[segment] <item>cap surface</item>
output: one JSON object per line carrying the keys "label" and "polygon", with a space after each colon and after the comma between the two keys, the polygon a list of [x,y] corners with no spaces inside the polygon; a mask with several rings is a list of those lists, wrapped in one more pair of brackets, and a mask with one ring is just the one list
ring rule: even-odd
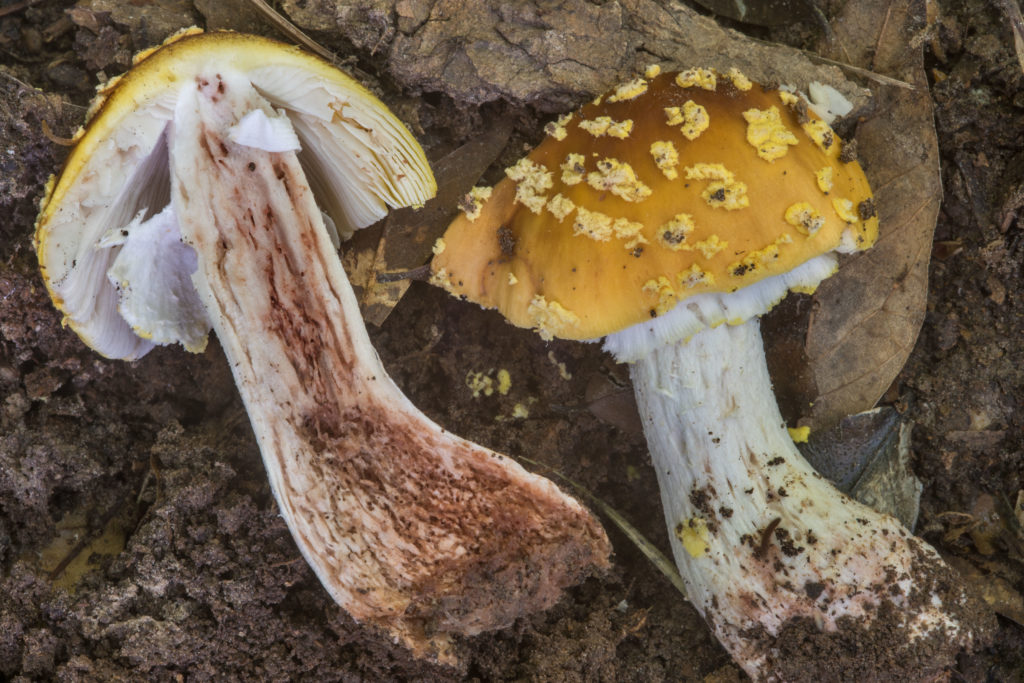
{"label": "cap surface", "polygon": [[469,198],[435,250],[433,281],[456,295],[499,310],[514,324],[539,330],[541,334],[581,340],[605,336],[661,315],[689,296],[709,292],[732,292],[790,269],[832,250],[852,251],[870,247],[877,235],[877,221],[866,177],[856,161],[841,161],[842,142],[790,92],[766,91],[734,72],[724,76],[702,69],[637,79],[547,126],[548,136],[491,191]]}

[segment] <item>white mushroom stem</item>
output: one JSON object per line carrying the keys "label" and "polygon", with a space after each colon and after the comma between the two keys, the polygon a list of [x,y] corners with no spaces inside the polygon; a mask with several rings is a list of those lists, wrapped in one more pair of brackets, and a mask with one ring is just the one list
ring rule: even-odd
{"label": "white mushroom stem", "polygon": [[[734,658],[754,680],[787,680],[794,674],[785,670],[787,657],[818,632],[861,643],[866,651],[882,645],[897,661],[936,648],[939,667],[975,636],[959,619],[967,599],[933,548],[910,535],[893,517],[878,513],[840,493],[805,461],[790,438],[774,398],[756,317],[743,324],[703,330],[687,341],[661,346],[632,364],[631,373],[649,447],[658,478],[674,556],[690,599]],[[885,659],[880,658],[878,673],[884,674]]]}
{"label": "white mushroom stem", "polygon": [[248,112],[273,110],[247,80],[213,68],[180,95],[168,138],[171,173],[171,204],[185,242],[195,250],[198,266],[191,280],[229,361],[256,434],[276,499],[302,553],[332,596],[357,619],[380,625],[417,652],[451,662],[450,633],[470,634],[507,625],[518,616],[552,604],[564,588],[607,560],[607,538],[587,511],[545,479],[528,473],[508,458],[461,439],[438,427],[413,406],[388,377],[367,336],[356,302],[295,151],[270,151],[232,141],[231,133]]}

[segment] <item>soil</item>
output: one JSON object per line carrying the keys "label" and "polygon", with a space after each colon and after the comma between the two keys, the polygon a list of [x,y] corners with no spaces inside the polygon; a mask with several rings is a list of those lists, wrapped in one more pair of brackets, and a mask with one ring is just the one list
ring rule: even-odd
{"label": "soil", "polygon": [[[570,590],[552,610],[521,619],[511,628],[461,641],[462,670],[419,662],[378,632],[357,624],[330,600],[299,554],[277,511],[229,369],[215,342],[200,356],[162,347],[135,363],[102,360],[62,326],[40,278],[32,245],[34,213],[44,183],[67,151],[59,142],[80,124],[95,84],[126,69],[132,53],[203,17],[189,2],[127,3],[99,13],[57,1],[0,4],[0,444],[0,680],[338,680],[731,681],[743,678],[694,611],[626,536],[605,520],[615,551],[613,569]],[[917,532],[953,560],[1001,614],[992,644],[960,657],[946,681],[1024,681],[1024,607],[1023,537],[1009,520],[1024,480],[1024,310],[1024,80],[1006,15],[983,0],[942,0],[936,18],[922,36],[939,140],[944,196],[935,236],[925,322],[913,353],[884,399],[913,423],[913,467],[924,486]],[[444,427],[499,451],[531,459],[530,468],[563,472],[617,510],[666,553],[668,548],[655,477],[634,420],[609,418],[608,403],[592,404],[594,386],[628,382],[620,368],[596,346],[544,340],[423,283],[414,283],[384,324],[369,331],[388,371],[413,402]],[[435,95],[422,113],[391,85],[371,47],[356,45],[358,68],[371,74],[396,110],[419,112],[414,128],[439,149],[485,128],[477,108]],[[466,383],[469,373],[494,374],[507,369],[513,382],[509,393],[476,396]],[[815,38],[812,21],[773,30],[736,25],[757,37],[798,42]],[[486,112],[514,118],[521,132],[545,115],[528,107],[494,104]],[[123,22],[117,12],[146,13],[146,21]],[[529,409],[528,418],[512,418],[517,403]]]}

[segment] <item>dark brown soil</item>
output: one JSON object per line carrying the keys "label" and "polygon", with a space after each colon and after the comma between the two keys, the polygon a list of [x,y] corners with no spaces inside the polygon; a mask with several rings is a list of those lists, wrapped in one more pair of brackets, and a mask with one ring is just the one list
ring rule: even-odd
{"label": "dark brown soil", "polygon": [[[0,680],[338,680],[733,681],[742,677],[690,606],[619,531],[607,524],[616,552],[612,572],[574,588],[556,608],[459,644],[467,665],[459,671],[426,665],[336,608],[304,563],[278,513],[228,368],[215,342],[202,356],[161,348],[135,364],[103,360],[62,327],[40,279],[31,244],[35,202],[66,150],[43,134],[44,120],[57,136],[69,136],[82,119],[100,68],[109,77],[124,69],[132,52],[164,38],[160,25],[202,20],[188,2],[124,3],[165,8],[129,30],[104,13],[67,20],[71,2],[49,1],[24,9],[0,3],[0,670]],[[1021,547],[1005,517],[1024,484],[1024,81],[1005,14],[982,0],[943,0],[939,20],[923,40],[936,112],[945,195],[936,235],[926,321],[911,359],[886,397],[914,426],[915,471],[925,484],[918,533],[985,582],[999,580],[1010,596],[995,604],[1007,615],[1024,588]],[[419,282],[372,337],[393,378],[430,417],[466,438],[560,471],[592,490],[667,552],[666,532],[642,435],[625,420],[607,421],[588,409],[588,388],[622,371],[595,346],[546,341]],[[947,681],[1024,681],[1024,626],[1002,615],[992,646],[961,659]],[[483,126],[475,109],[438,99],[419,124],[434,143]],[[477,396],[466,385],[467,373],[509,370],[513,385],[507,395]],[[816,30],[808,23],[779,35],[808,39]],[[986,504],[1003,517],[976,524]],[[511,419],[516,403],[529,408],[527,419]],[[365,70],[376,68],[367,49]],[[398,107],[401,93],[387,92]],[[523,121],[536,114],[515,110]]]}

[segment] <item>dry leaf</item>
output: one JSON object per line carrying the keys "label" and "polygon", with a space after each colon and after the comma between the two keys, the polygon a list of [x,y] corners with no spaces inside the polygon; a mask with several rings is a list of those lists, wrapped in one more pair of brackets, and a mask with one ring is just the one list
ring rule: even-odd
{"label": "dry leaf", "polygon": [[628,373],[621,370],[621,365],[607,369],[607,373],[594,373],[588,382],[585,393],[587,408],[594,416],[628,433],[641,434],[643,425],[637,407],[634,393],[628,379]]}
{"label": "dry leaf", "polygon": [[831,480],[840,490],[874,509],[893,515],[909,529],[913,529],[917,520],[922,486],[910,467],[910,427],[903,423],[898,413],[892,407],[880,407],[860,414],[844,417],[834,428],[821,432],[811,432],[809,441],[799,449],[817,471]]}
{"label": "dry leaf", "polygon": [[436,239],[442,235],[458,204],[458,200],[469,191],[506,145],[512,129],[509,120],[501,120],[474,140],[463,145],[432,165],[438,184],[438,194],[421,209],[400,209],[391,212],[385,221],[382,235],[371,260],[355,272],[362,273],[353,279],[365,321],[380,326],[408,289],[411,280],[380,282],[376,276],[408,271],[424,264],[429,258]]}
{"label": "dry leaf", "polygon": [[815,298],[819,306],[811,316],[806,347],[819,394],[814,400],[811,419],[812,428],[834,424],[840,417],[869,409],[882,396],[909,357],[924,318],[927,293],[927,274],[933,233],[941,196],[937,141],[932,119],[932,104],[924,75],[922,50],[910,38],[922,31],[923,3],[918,0],[868,0],[848,4],[834,23],[838,53],[829,56],[912,83],[914,90],[890,86],[875,86],[875,109],[857,127],[858,152],[876,194],[876,205],[880,218],[880,237],[875,247],[844,264],[838,275],[824,282]]}

